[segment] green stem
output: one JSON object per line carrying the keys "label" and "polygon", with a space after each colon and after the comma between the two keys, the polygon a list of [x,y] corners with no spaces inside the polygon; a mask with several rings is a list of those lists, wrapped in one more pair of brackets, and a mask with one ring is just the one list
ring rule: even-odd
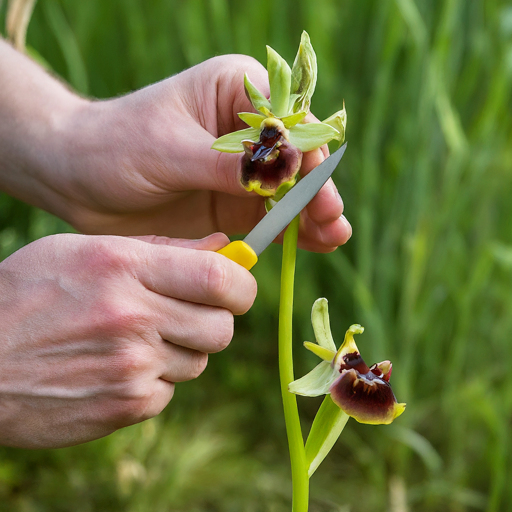
{"label": "green stem", "polygon": [[283,255],[281,277],[280,308],[279,313],[279,365],[281,389],[285,421],[289,447],[291,466],[293,491],[292,512],[308,512],[309,486],[308,470],[306,461],[304,444],[296,400],[296,396],[288,391],[288,385],[294,380],[293,365],[292,330],[294,282],[297,243],[299,223],[298,215],[290,224],[285,233],[283,245]]}

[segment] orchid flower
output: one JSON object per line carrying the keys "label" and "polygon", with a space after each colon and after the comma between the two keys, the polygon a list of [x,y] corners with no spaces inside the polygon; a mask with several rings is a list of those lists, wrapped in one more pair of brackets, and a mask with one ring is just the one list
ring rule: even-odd
{"label": "orchid flower", "polygon": [[397,402],[389,383],[392,367],[391,361],[384,361],[368,367],[362,358],[354,340],[354,334],[361,334],[364,328],[357,324],[352,325],[346,332],[344,342],[337,351],[330,331],[327,300],[321,297],[314,303],[312,311],[312,321],[317,343],[305,342],[305,347],[324,360],[305,376],[289,384],[289,392],[306,396],[317,396],[330,393],[332,401],[346,413],[361,423],[374,424],[388,424],[405,411],[405,404]]}
{"label": "orchid flower", "polygon": [[246,190],[255,192],[263,196],[278,199],[294,184],[302,161],[302,153],[313,150],[334,139],[341,144],[345,139],[346,116],[345,107],[322,122],[306,123],[305,118],[308,113],[317,78],[317,65],[316,56],[307,33],[303,31],[299,48],[292,69],[277,52],[267,45],[267,65],[270,89],[270,99],[266,98],[252,83],[246,73],[244,80],[246,94],[256,112],[245,112],[237,114],[250,127],[219,137],[212,146],[214,150],[233,153],[243,152],[241,183]]}

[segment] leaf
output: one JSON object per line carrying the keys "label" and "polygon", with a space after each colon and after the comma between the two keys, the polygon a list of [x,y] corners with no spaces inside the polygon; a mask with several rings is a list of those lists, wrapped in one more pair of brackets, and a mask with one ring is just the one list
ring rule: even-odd
{"label": "leaf", "polygon": [[326,361],[322,361],[310,372],[301,378],[294,381],[289,384],[288,388],[290,392],[298,395],[316,397],[328,393],[330,387],[339,375],[339,371],[332,367],[331,363]]}
{"label": "leaf", "polygon": [[254,128],[248,128],[246,129],[230,133],[220,137],[214,142],[211,148],[222,152],[233,153],[241,152],[244,150],[242,144],[243,140],[259,140],[259,130]]}
{"label": "leaf", "polygon": [[244,113],[238,113],[238,115],[242,121],[243,121],[251,127],[254,128],[260,129],[260,128],[262,121],[267,117],[265,116],[260,114],[243,112]]}
{"label": "leaf", "polygon": [[271,112],[277,117],[281,117],[286,116],[289,112],[288,106],[290,94],[291,76],[291,69],[284,59],[274,50],[267,45],[267,69],[269,77]]}
{"label": "leaf", "polygon": [[252,83],[246,73],[244,76],[244,85],[246,94],[251,102],[254,108],[264,114],[267,113],[263,110],[264,108],[267,112],[270,111],[271,106],[269,101]]}
{"label": "leaf", "polygon": [[286,128],[289,128],[299,123],[304,119],[307,114],[307,111],[303,111],[283,117],[282,116],[281,120]]}
{"label": "leaf", "polygon": [[291,88],[290,109],[292,112],[309,111],[312,96],[315,90],[317,79],[317,62],[316,55],[312,46],[307,32],[303,31],[298,51],[291,72]]}
{"label": "leaf", "polygon": [[308,474],[310,478],[313,474],[331,450],[344,428],[348,420],[349,416],[336,405],[328,394],[325,398],[316,415],[305,445],[306,457],[306,462],[308,466]]}
{"label": "leaf", "polygon": [[339,133],[336,129],[326,124],[320,123],[308,123],[304,124],[297,124],[289,129],[289,138],[290,142],[302,151],[305,152],[318,148],[324,144],[337,137]]}
{"label": "leaf", "polygon": [[337,351],[332,335],[330,325],[328,309],[328,302],[326,298],[320,298],[315,301],[312,308],[311,319],[317,343],[321,346],[335,352]]}

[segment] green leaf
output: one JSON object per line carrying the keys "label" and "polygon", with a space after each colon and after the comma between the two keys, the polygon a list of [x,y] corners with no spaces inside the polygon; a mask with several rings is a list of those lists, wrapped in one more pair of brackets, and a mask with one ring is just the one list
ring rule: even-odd
{"label": "green leaf", "polygon": [[242,140],[259,140],[259,130],[254,128],[248,128],[246,129],[230,133],[220,137],[214,142],[211,148],[222,152],[233,153],[243,152]]}
{"label": "green leaf", "polygon": [[255,109],[265,114],[264,110],[269,111],[271,107],[269,100],[256,88],[248,78],[247,73],[244,76],[244,85],[246,94],[251,102],[251,103]]}
{"label": "green leaf", "polygon": [[339,437],[350,417],[338,407],[332,400],[330,396],[326,396],[316,415],[305,445],[306,457],[306,462],[308,466],[308,474],[310,478],[330,451]]}
{"label": "green leaf", "polygon": [[337,137],[339,133],[334,127],[321,123],[308,123],[304,124],[297,124],[289,129],[289,141],[302,151],[305,152],[318,148],[324,144]]}
{"label": "green leaf", "polygon": [[267,45],[267,69],[269,77],[271,112],[277,117],[281,117],[285,116],[289,113],[288,106],[290,94],[291,76],[291,69],[284,59],[274,50]]}
{"label": "green leaf", "polygon": [[308,112],[306,111],[302,111],[288,116],[282,117],[281,120],[286,128],[289,128],[301,122],[306,116]]}
{"label": "green leaf", "polygon": [[305,111],[309,111],[312,96],[316,87],[317,77],[317,62],[316,55],[312,46],[307,32],[303,31],[301,38],[301,42],[291,72],[291,87],[290,110],[294,112]]}
{"label": "green leaf", "polygon": [[331,351],[337,352],[335,343],[332,336],[328,310],[328,302],[326,298],[320,298],[315,301],[312,308],[311,319],[317,343],[321,346]]}
{"label": "green leaf", "polygon": [[332,384],[340,374],[338,370],[332,367],[331,363],[326,361],[322,361],[310,372],[303,377],[294,381],[289,384],[288,388],[291,393],[300,395],[313,397],[322,395],[328,393]]}
{"label": "green leaf", "polygon": [[267,117],[265,116],[260,114],[243,112],[244,113],[238,113],[238,116],[247,124],[253,128],[255,128],[260,129],[260,128],[262,121]]}

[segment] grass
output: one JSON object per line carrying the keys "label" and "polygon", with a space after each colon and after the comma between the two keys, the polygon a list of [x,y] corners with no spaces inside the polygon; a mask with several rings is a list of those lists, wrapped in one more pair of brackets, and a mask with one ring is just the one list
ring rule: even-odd
{"label": "grass", "polygon": [[[512,150],[512,7],[503,0],[481,2],[408,0],[355,2],[327,0],[244,3],[224,0],[74,2],[70,0],[39,0],[28,33],[28,41],[61,77],[82,93],[98,97],[116,96],[163,78],[219,53],[238,52],[250,54],[264,62],[267,43],[291,62],[303,28],[307,30],[318,55],[319,81],[312,109],[321,119],[347,101],[349,149],[335,177],[355,232],[347,246],[327,256],[298,252],[295,333],[298,376],[317,363],[299,345],[313,335],[308,316],[314,299],[323,295],[329,298],[333,330],[339,341],[346,328],[357,321],[366,328],[358,344],[368,362],[392,359],[394,366],[392,381],[398,400],[409,403],[405,414],[390,427],[369,427],[350,421],[333,452],[312,478],[312,512],[371,510],[399,512],[405,502],[411,511],[502,511],[512,500],[512,457],[509,434],[512,418],[512,232],[511,228]],[[63,450],[30,452],[0,448],[0,510],[25,511],[269,511],[289,511],[289,478],[277,375],[277,314],[280,249],[273,246],[254,269],[260,291],[255,307],[237,322],[236,337],[229,349],[213,358],[201,379],[178,387],[177,396],[161,417],[83,446]],[[0,251],[2,258],[32,239],[69,228],[53,217],[0,195]],[[306,398],[298,403],[307,422],[312,421],[318,401]]]}

